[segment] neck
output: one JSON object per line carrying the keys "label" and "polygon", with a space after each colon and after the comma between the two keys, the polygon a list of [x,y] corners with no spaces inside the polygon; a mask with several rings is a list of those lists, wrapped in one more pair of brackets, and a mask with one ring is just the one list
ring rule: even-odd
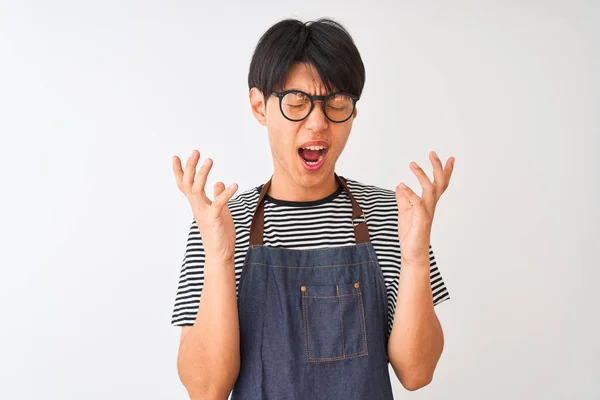
{"label": "neck", "polygon": [[274,199],[285,201],[308,202],[322,199],[332,194],[338,189],[339,185],[333,173],[323,180],[315,185],[311,186],[304,186],[296,182],[287,175],[275,172],[272,177],[270,187],[267,194]]}

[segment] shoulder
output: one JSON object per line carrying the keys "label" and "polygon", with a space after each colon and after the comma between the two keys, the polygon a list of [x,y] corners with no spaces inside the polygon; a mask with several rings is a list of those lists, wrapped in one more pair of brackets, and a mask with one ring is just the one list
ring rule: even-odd
{"label": "shoulder", "polygon": [[357,201],[362,207],[363,203],[366,205],[384,205],[390,203],[391,205],[396,204],[396,198],[394,190],[384,188],[356,180],[343,176],[347,183],[348,187]]}
{"label": "shoulder", "polygon": [[259,195],[259,189],[261,185],[252,185],[249,189],[236,193],[229,201],[229,205],[243,205],[247,204],[256,203],[258,199]]}
{"label": "shoulder", "polygon": [[228,206],[235,220],[237,216],[241,216],[249,213],[253,213],[259,198],[259,189],[261,185],[252,185],[249,189],[239,192],[231,198],[228,202]]}

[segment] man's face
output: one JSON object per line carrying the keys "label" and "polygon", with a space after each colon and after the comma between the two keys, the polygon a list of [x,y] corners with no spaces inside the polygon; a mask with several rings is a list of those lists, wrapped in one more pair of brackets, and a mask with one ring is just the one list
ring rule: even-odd
{"label": "man's face", "polygon": [[[316,101],[313,109],[308,117],[301,121],[295,122],[286,119],[280,111],[278,98],[267,93],[266,111],[262,102],[262,94],[255,87],[250,95],[254,113],[260,123],[267,127],[274,165],[275,174],[282,175],[291,180],[298,186],[309,188],[321,185],[332,177],[335,170],[335,165],[345,146],[351,130],[353,121],[356,116],[356,110],[347,121],[340,123],[335,123],[327,119],[323,112],[321,101]],[[312,95],[327,95],[326,90],[317,72],[311,65],[297,63],[290,68],[286,85],[278,91],[297,89]],[[326,148],[318,152],[301,150],[310,145]],[[306,158],[317,160],[322,157],[321,161],[306,163]]]}

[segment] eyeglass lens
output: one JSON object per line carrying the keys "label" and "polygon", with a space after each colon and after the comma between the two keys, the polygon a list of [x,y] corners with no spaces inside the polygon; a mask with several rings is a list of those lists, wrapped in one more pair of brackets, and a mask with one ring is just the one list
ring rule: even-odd
{"label": "eyeglass lens", "polygon": [[[285,95],[281,100],[281,107],[284,114],[287,117],[294,120],[300,120],[304,118],[309,114],[311,106],[310,98],[303,93],[299,92],[292,92]],[[352,98],[344,94],[337,94],[329,98],[328,98],[325,104],[325,113],[327,117],[334,121],[342,121],[348,118],[351,114],[353,110],[353,102]]]}

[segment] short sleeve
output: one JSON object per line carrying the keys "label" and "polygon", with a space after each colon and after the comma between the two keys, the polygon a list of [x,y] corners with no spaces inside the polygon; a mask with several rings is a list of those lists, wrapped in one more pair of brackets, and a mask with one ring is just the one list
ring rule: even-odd
{"label": "short sleeve", "polygon": [[194,324],[197,314],[204,281],[204,272],[205,254],[199,230],[194,218],[189,231],[185,250],[180,271],[179,278],[171,320],[172,326],[190,326]]}
{"label": "short sleeve", "polygon": [[449,292],[444,282],[440,271],[438,268],[434,253],[431,245],[429,250],[430,262],[430,282],[432,290],[433,304],[434,306],[439,304],[445,301],[450,299]]}

